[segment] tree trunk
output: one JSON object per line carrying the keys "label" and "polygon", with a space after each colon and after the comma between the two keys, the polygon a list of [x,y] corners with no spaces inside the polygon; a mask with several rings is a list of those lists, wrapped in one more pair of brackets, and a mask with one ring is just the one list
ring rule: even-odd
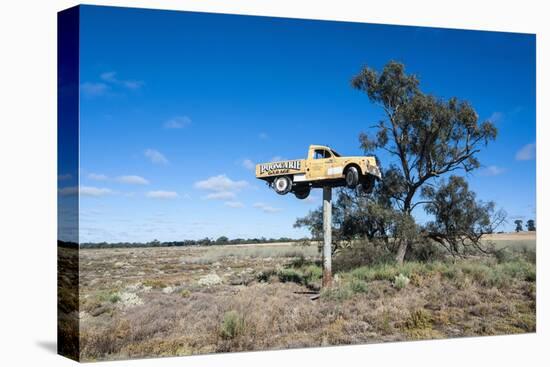
{"label": "tree trunk", "polygon": [[404,260],[405,255],[408,247],[408,241],[402,241],[399,246],[397,251],[396,258],[395,257],[397,264],[402,265]]}

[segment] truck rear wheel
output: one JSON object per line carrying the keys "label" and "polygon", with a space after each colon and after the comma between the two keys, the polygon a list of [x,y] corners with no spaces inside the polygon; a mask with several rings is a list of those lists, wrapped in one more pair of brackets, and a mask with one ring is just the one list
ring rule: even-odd
{"label": "truck rear wheel", "polygon": [[345,179],[347,188],[356,188],[359,183],[359,173],[356,167],[352,166],[346,170]]}
{"label": "truck rear wheel", "polygon": [[307,198],[309,196],[311,189],[309,186],[305,186],[305,187],[296,188],[294,191],[295,197],[302,200]]}
{"label": "truck rear wheel", "polygon": [[284,195],[291,191],[292,187],[292,183],[291,179],[287,176],[278,176],[273,182],[273,187],[276,193],[280,195]]}

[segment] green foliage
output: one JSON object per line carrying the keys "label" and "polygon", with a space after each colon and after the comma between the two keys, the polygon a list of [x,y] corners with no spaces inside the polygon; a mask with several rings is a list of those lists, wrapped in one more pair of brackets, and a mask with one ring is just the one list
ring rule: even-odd
{"label": "green foliage", "polygon": [[278,273],[277,272],[275,269],[264,269],[257,273],[256,276],[257,281],[262,282],[269,282],[270,278]]}
{"label": "green foliage", "polygon": [[121,298],[120,297],[118,293],[114,293],[110,295],[108,299],[110,303],[115,303],[119,302]]}
{"label": "green foliage", "polygon": [[233,310],[225,313],[223,319],[220,329],[220,336],[225,339],[233,339],[243,333],[245,329],[245,321],[243,317],[237,312]]}
{"label": "green foliage", "polygon": [[346,286],[338,286],[340,287],[335,287],[323,289],[321,293],[321,298],[328,300],[336,301],[341,302],[348,299],[352,297],[354,293],[353,292],[350,287]]}
{"label": "green foliage", "polygon": [[355,279],[351,279],[350,283],[349,284],[350,290],[354,293],[366,293],[368,290],[368,286],[366,282],[361,280]]}
{"label": "green foliage", "polygon": [[393,284],[395,288],[400,290],[403,289],[409,284],[410,280],[410,279],[402,274],[397,275],[399,276],[395,276]]}
{"label": "green foliage", "polygon": [[476,194],[469,189],[469,185],[464,178],[456,176],[450,176],[448,180],[441,182],[438,188],[426,186],[422,190],[422,196],[429,202],[424,206],[427,213],[434,216],[434,220],[427,223],[425,227],[426,236],[444,247],[452,256],[462,256],[477,252],[488,253],[492,251],[491,244],[486,245],[481,241],[484,234],[493,232],[496,226],[500,225],[505,219],[506,214],[502,211],[496,211],[494,202],[484,203],[476,199]]}
{"label": "green foliage", "polygon": [[277,273],[278,277],[281,282],[292,282],[300,284],[304,283],[303,282],[303,274],[300,272],[292,268],[282,268],[284,269],[280,269]]}
{"label": "green foliage", "polygon": [[320,266],[314,265],[309,265],[304,269],[303,274],[303,278],[306,284],[308,284],[318,280],[322,279],[323,273],[322,269]]}
{"label": "green foliage", "polygon": [[533,219],[529,219],[527,222],[527,230],[530,231],[536,231],[535,222]]}

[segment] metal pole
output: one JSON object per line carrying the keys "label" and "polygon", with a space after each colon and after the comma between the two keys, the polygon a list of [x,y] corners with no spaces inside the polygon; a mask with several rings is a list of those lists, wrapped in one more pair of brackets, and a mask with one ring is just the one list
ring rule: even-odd
{"label": "metal pole", "polygon": [[332,191],[331,187],[323,187],[323,230],[324,234],[323,255],[323,275],[322,284],[323,288],[332,286],[331,252],[332,252],[331,244],[332,240],[332,205],[331,203]]}

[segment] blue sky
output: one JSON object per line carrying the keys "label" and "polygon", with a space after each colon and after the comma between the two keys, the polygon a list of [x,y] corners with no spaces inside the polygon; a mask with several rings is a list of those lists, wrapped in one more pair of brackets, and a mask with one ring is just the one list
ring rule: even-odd
{"label": "blue sky", "polygon": [[369,103],[367,96],[350,88],[350,80],[364,64],[379,69],[389,60],[401,60],[409,71],[419,76],[423,90],[445,98],[455,96],[470,101],[483,119],[493,119],[499,130],[499,138],[479,155],[484,167],[468,178],[481,200],[493,200],[509,213],[509,220],[535,218],[535,39],[533,35],[257,17],[83,6],[81,10],[80,67],[80,186],[80,241],[124,241],[177,240],[219,236],[240,237],[300,237],[308,233],[291,227],[296,218],[321,205],[320,193],[315,189],[308,201],[298,201],[292,194],[281,198],[254,177],[252,164],[277,158],[303,158],[309,144],[326,144],[346,155],[361,155],[357,136],[383,117],[379,108]]}

